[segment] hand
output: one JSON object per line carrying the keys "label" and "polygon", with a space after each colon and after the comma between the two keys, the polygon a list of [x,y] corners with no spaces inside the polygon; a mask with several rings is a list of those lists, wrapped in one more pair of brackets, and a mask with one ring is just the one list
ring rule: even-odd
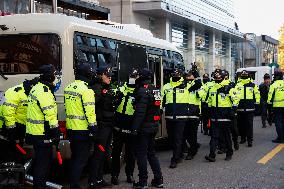
{"label": "hand", "polygon": [[132,130],[131,133],[131,135],[135,136],[139,135],[138,134],[137,130]]}
{"label": "hand", "polygon": [[91,125],[93,126],[88,126],[88,129],[92,135],[95,135],[98,131],[98,126],[96,125]]}

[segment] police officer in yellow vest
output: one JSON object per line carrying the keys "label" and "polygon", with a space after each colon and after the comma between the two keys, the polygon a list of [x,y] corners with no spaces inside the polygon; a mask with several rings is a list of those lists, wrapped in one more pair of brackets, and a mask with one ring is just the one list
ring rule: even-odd
{"label": "police officer in yellow vest", "polygon": [[43,65],[40,69],[40,73],[41,73],[39,81],[31,90],[28,99],[27,117],[26,128],[26,142],[32,144],[33,144],[35,154],[34,163],[34,173],[33,188],[38,189],[45,189],[46,187],[47,176],[52,162],[52,144],[58,145],[60,138],[60,132],[58,127],[57,112],[57,106],[54,94],[55,87],[53,83],[55,80],[55,73],[56,71],[54,66],[49,64],[50,65]]}
{"label": "police officer in yellow vest", "polygon": [[116,94],[117,104],[116,115],[116,119],[117,123],[113,133],[113,138],[112,161],[112,178],[111,180],[112,184],[117,185],[119,184],[118,178],[120,171],[120,158],[122,150],[123,144],[125,144],[125,163],[126,161],[125,171],[127,178],[128,183],[134,183],[133,174],[135,166],[135,159],[133,145],[133,135],[131,134],[133,118],[134,118],[134,109],[133,104],[135,100],[134,95],[135,85],[135,81],[138,76],[138,69],[133,69],[129,75],[129,81],[119,88]]}
{"label": "police officer in yellow vest", "polygon": [[[4,118],[2,113],[2,109],[4,100],[4,94],[2,93],[0,93],[0,136],[3,136],[4,138],[5,134],[3,126],[4,122]],[[0,156],[0,163],[6,162],[7,157],[5,153],[1,153]],[[1,149],[5,149],[6,143],[6,141],[2,139],[0,139],[0,147]]]}
{"label": "police officer in yellow vest", "polygon": [[171,160],[170,168],[176,168],[178,164],[183,156],[182,149],[182,145],[184,129],[185,125],[188,120],[189,116],[189,97],[190,93],[187,89],[186,83],[184,82],[182,70],[178,69],[174,69],[171,75],[170,82],[164,85],[162,89],[162,107],[165,108],[165,114],[167,131],[169,139],[173,152]]}
{"label": "police officer in yellow vest", "polygon": [[187,73],[186,72],[185,81],[187,86],[186,89],[189,94],[188,97],[188,117],[186,125],[184,130],[185,136],[186,139],[190,146],[188,152],[188,153],[185,159],[187,160],[191,160],[196,154],[198,150],[197,138],[197,134],[199,123],[200,107],[201,103],[199,94],[198,93],[202,85],[200,80],[198,78],[198,72],[194,68]]}
{"label": "police officer in yellow vest", "polygon": [[203,83],[201,88],[199,92],[200,97],[202,102],[201,103],[201,107],[202,123],[204,134],[205,135],[209,135],[208,123],[209,119],[209,111],[207,102],[206,102],[208,98],[210,88],[214,85],[214,81],[210,81],[209,74],[204,74],[203,77],[202,83]]}
{"label": "police officer in yellow vest", "polygon": [[28,96],[32,87],[38,82],[39,78],[36,78],[32,80],[25,80],[22,84],[9,88],[5,93],[5,101],[3,105],[3,114],[5,121],[6,129],[7,129],[10,140],[14,141],[19,139],[22,146],[25,135],[26,129],[27,114],[27,110]]}
{"label": "police officer in yellow vest", "polygon": [[93,90],[89,88],[89,84],[91,81],[93,76],[93,72],[89,64],[81,64],[76,67],[75,74],[75,81],[67,86],[64,90],[64,95],[66,114],[66,120],[68,135],[70,142],[71,153],[71,158],[70,189],[80,189],[80,179],[84,166],[87,164],[90,153],[91,147],[91,140],[90,135],[95,136],[97,130],[97,126],[95,110],[95,95]]}
{"label": "police officer in yellow vest", "polygon": [[225,160],[231,160],[233,153],[231,135],[231,122],[235,115],[238,103],[238,101],[236,98],[232,98],[231,93],[232,86],[228,85],[226,80],[224,80],[225,74],[223,73],[215,72],[214,78],[215,82],[214,86],[210,90],[208,101],[209,106],[211,107],[210,112],[211,124],[212,122],[211,128],[212,130],[210,144],[210,154],[204,157],[205,159],[214,163],[216,154],[215,153],[217,146],[219,142],[219,137],[223,137],[223,141],[225,146],[226,152],[226,156]]}
{"label": "police officer in yellow vest", "polygon": [[276,131],[278,136],[277,137],[277,138],[271,141],[274,143],[284,143],[284,87],[283,74],[281,70],[275,70],[274,75],[274,81],[272,85],[270,86],[267,103],[268,103],[269,108],[272,109],[274,115]]}
{"label": "police officer in yellow vest", "polygon": [[237,117],[237,121],[238,127],[241,137],[240,145],[246,142],[247,140],[248,146],[248,147],[252,147],[253,135],[253,120],[255,108],[256,105],[259,105],[260,101],[260,93],[257,85],[253,84],[248,72],[245,69],[241,74],[237,84],[235,88],[238,92],[240,101],[237,112],[238,113]]}

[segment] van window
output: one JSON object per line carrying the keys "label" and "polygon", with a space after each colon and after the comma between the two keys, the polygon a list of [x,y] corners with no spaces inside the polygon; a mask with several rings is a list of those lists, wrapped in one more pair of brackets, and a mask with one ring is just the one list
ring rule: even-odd
{"label": "van window", "polygon": [[61,48],[59,36],[55,34],[22,34],[18,35],[0,35],[0,69],[3,74],[39,74],[39,67],[45,64],[52,64],[59,70],[61,70],[61,63],[60,56],[61,58],[60,50]]}

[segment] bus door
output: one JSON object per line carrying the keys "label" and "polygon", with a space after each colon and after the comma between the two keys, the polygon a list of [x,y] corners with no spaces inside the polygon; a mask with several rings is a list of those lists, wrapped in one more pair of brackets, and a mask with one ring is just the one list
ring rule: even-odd
{"label": "bus door", "polygon": [[[161,90],[161,88],[163,85],[163,80],[162,75],[163,77],[162,60],[162,56],[158,55],[148,54],[148,64],[149,68],[154,74],[153,82],[156,87]],[[159,131],[156,136],[158,138],[166,137],[165,136],[166,131],[165,126],[165,120],[163,119],[161,119],[161,126],[159,127]]]}

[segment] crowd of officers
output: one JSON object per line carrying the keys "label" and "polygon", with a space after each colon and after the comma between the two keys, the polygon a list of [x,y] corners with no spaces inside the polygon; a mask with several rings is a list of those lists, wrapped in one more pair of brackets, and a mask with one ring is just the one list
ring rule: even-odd
{"label": "crowd of officers", "polygon": [[[114,186],[119,184],[119,179],[122,149],[125,144],[125,171],[128,183],[133,183],[133,188],[139,189],[147,188],[148,173],[147,166],[148,160],[154,175],[151,185],[158,188],[163,188],[163,178],[159,162],[155,154],[155,139],[161,120],[161,114],[165,115],[168,137],[173,152],[169,168],[175,168],[183,159],[192,160],[198,151],[197,132],[200,120],[203,126],[204,134],[211,136],[210,145],[210,153],[204,157],[210,162],[215,162],[216,151],[227,154],[225,160],[232,160],[233,148],[238,151],[240,143],[247,143],[248,148],[253,146],[253,120],[255,108],[260,102],[260,92],[247,71],[243,71],[235,84],[230,79],[229,74],[226,70],[216,69],[210,76],[206,73],[201,80],[195,66],[186,73],[179,69],[174,69],[171,74],[170,81],[163,86],[161,91],[153,85],[153,73],[147,69],[133,69],[129,74],[129,80],[122,87],[114,87],[111,82],[112,73],[109,68],[104,67],[93,70],[89,64],[81,64],[76,67],[75,74],[75,80],[64,89],[64,101],[66,116],[67,137],[70,142],[71,155],[70,184],[70,189],[80,189],[80,176],[88,163],[89,173],[89,188],[93,189],[112,186],[103,179],[104,163],[108,157],[108,150],[112,148],[111,182]],[[26,80],[21,84],[6,90],[4,99],[2,99],[0,123],[1,133],[1,149],[8,153],[1,153],[1,162],[13,160],[17,162],[21,161],[14,145],[27,143],[33,145],[34,150],[33,173],[33,188],[38,189],[46,188],[46,183],[52,160],[53,147],[58,148],[61,133],[58,124],[57,106],[54,93],[59,88],[54,83],[56,75],[56,71],[53,65],[45,65],[40,68],[40,77],[32,80]],[[274,81],[265,100],[267,109],[275,114],[275,120],[278,136],[275,142],[284,142],[284,84],[282,71],[275,71]],[[136,160],[139,173],[139,181],[135,182],[133,176]],[[183,157],[186,150],[187,156]]]}

